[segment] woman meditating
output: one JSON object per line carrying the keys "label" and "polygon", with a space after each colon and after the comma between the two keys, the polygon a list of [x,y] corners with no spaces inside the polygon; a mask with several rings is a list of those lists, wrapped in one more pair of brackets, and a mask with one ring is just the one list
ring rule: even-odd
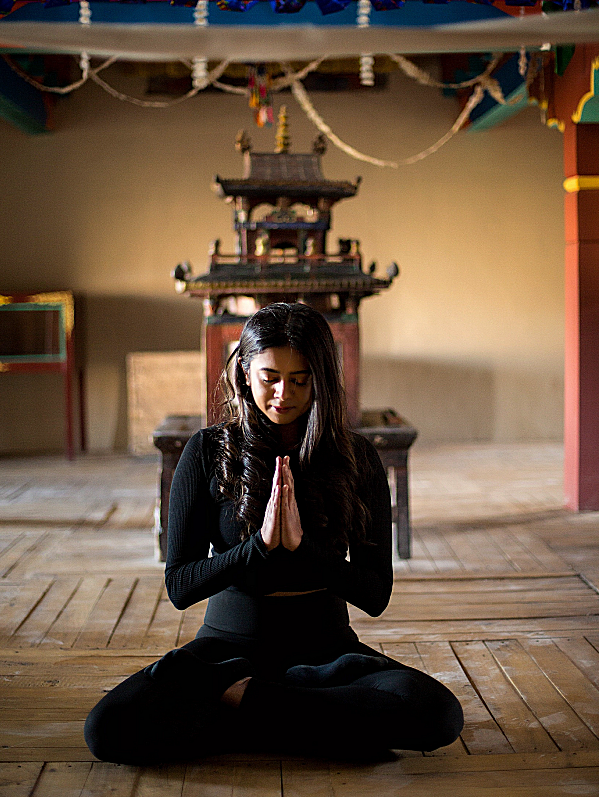
{"label": "woman meditating", "polygon": [[181,610],[209,597],[205,620],[195,639],[125,680],[101,700],[88,716],[84,735],[92,753],[102,760],[138,765],[197,760],[209,754],[232,751],[266,751],[332,756],[367,755],[392,748],[429,751],[454,742],[463,727],[461,704],[447,688],[428,675],[393,660],[360,642],[348,622],[347,602],[377,617],[388,605],[392,587],[390,494],[384,471],[373,445],[347,427],[339,363],[330,327],[319,313],[305,305],[277,303],[264,308],[248,319],[224,377],[226,420],[197,433],[187,444],[176,471],[171,489],[166,584],[170,600]]}

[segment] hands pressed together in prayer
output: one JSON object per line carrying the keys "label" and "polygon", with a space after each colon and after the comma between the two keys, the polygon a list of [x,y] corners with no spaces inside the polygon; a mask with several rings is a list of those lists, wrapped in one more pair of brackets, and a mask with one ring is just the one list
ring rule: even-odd
{"label": "hands pressed together in prayer", "polygon": [[268,551],[272,550],[280,545],[292,551],[298,547],[302,539],[303,533],[294,491],[294,482],[289,462],[289,457],[277,457],[271,493],[266,509],[261,534]]}

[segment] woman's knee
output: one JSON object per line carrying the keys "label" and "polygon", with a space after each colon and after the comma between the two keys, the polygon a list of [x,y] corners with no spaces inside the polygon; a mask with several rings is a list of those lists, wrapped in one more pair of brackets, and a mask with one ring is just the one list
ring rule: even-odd
{"label": "woman's knee", "polygon": [[122,710],[107,700],[108,694],[92,710],[85,721],[84,730],[85,741],[92,754],[98,759],[115,763],[124,763],[123,758],[124,753],[121,741],[122,726],[124,718]]}
{"label": "woman's knee", "polygon": [[152,700],[152,689],[148,686],[149,679],[144,670],[131,676],[103,697],[88,715],[84,727],[84,738],[92,754],[101,760],[116,763],[128,763],[132,764],[145,763],[140,760],[148,755],[144,741],[149,729],[146,707]]}
{"label": "woman's knee", "polygon": [[391,697],[384,704],[383,710],[385,731],[396,741],[390,746],[398,748],[430,751],[453,743],[462,731],[464,721],[462,708],[458,700],[450,690],[440,682],[428,675],[412,668],[386,670],[368,677],[374,689],[387,693]]}

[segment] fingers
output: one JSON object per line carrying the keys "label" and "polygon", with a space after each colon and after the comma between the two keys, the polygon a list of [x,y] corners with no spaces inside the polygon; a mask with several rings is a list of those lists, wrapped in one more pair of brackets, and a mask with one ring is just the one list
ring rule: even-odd
{"label": "fingers", "polygon": [[264,522],[261,531],[264,542],[268,550],[272,550],[278,546],[280,542],[282,515],[282,462],[278,456],[276,463],[271,492],[265,511]]}
{"label": "fingers", "polygon": [[290,461],[289,456],[283,457],[282,466],[282,476],[283,484],[288,485],[292,494],[294,493],[294,481],[293,476],[290,465]]}
{"label": "fingers", "polygon": [[299,512],[294,491],[294,484],[293,477],[289,463],[289,457],[285,457],[283,461],[282,470],[283,481],[282,488],[281,515],[282,522],[281,541],[284,547],[290,550],[295,550],[301,542],[303,534]]}
{"label": "fingers", "polygon": [[275,486],[282,484],[283,462],[281,457],[277,457],[276,460],[274,475],[273,476],[272,489],[274,492]]}

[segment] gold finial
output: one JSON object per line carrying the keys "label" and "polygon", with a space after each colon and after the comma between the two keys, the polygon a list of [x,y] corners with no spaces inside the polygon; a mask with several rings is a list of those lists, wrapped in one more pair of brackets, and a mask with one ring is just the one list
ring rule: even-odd
{"label": "gold finial", "polygon": [[325,136],[321,133],[317,137],[313,143],[312,149],[313,153],[321,156],[325,154],[327,150],[327,140]]}
{"label": "gold finial", "polygon": [[287,108],[283,104],[280,108],[278,118],[278,128],[277,126],[275,153],[277,154],[288,153],[290,146],[290,140],[287,116]]}
{"label": "gold finial", "polygon": [[240,153],[244,154],[251,151],[251,139],[247,135],[245,130],[240,130],[237,134],[235,142],[235,147]]}

